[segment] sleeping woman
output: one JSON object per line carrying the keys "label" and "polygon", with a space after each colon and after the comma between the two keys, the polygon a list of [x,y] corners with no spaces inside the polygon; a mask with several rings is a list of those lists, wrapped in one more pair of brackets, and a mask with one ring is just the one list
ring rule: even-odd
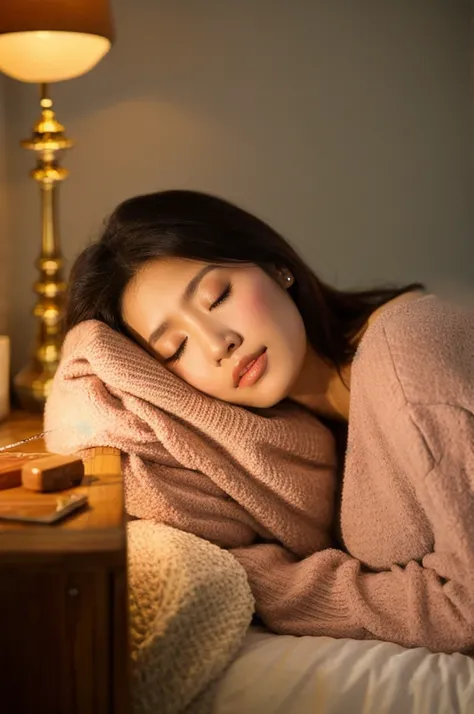
{"label": "sleeping woman", "polygon": [[[49,445],[58,451],[91,445],[99,439],[129,455],[126,471],[126,504],[131,516],[160,520],[213,541],[232,552],[246,570],[260,618],[268,628],[280,633],[378,639],[445,652],[474,652],[474,314],[436,298],[418,284],[351,292],[331,288],[317,277],[285,239],[264,222],[221,199],[190,191],[169,191],[132,198],[119,205],[107,221],[101,238],[81,252],[71,273],[67,311],[68,338],[46,413],[46,427],[54,430],[61,425],[66,406],[89,421],[91,440],[52,438]],[[99,404],[108,423],[97,437]],[[73,382],[77,401],[73,402],[64,385]]]}

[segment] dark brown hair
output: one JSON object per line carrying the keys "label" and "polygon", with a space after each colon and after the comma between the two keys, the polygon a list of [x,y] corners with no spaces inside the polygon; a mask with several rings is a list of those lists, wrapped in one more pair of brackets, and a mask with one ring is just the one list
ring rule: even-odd
{"label": "dark brown hair", "polygon": [[66,326],[68,330],[80,322],[90,319],[100,320],[116,330],[130,336],[121,316],[121,299],[126,286],[147,261],[172,257],[191,259],[212,263],[253,263],[273,276],[275,267],[288,269],[294,275],[294,285],[288,290],[303,319],[309,341],[320,356],[338,369],[351,360],[355,352],[355,337],[362,331],[373,310],[401,294],[424,287],[418,283],[399,287],[384,287],[361,291],[346,291],[333,288],[321,281],[285,239],[260,219],[222,199],[198,192],[173,190],[135,197],[121,203],[107,221],[101,238],[86,248],[78,257],[71,271],[66,311]]}

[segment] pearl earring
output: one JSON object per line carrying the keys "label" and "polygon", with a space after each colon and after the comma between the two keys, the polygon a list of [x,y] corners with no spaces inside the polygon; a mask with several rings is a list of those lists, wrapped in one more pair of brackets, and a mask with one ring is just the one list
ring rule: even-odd
{"label": "pearl earring", "polygon": [[292,277],[288,275],[287,277],[286,275],[286,280],[291,282],[292,278]]}

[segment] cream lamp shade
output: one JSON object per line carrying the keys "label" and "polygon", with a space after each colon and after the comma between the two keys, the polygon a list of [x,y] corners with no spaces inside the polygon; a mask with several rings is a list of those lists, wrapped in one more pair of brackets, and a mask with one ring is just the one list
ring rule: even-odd
{"label": "cream lamp shade", "polygon": [[13,78],[24,82],[47,83],[70,79],[82,75],[94,67],[109,50],[114,38],[114,33],[109,0],[0,0],[0,70]]}

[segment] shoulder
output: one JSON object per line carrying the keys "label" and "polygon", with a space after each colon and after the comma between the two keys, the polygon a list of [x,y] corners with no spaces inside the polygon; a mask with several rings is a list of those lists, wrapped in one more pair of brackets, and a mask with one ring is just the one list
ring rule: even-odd
{"label": "shoulder", "polygon": [[359,369],[381,372],[388,381],[391,376],[397,383],[403,400],[412,404],[457,404],[468,408],[473,406],[474,386],[474,310],[443,300],[433,295],[423,295],[415,299],[387,306],[368,328],[360,344]]}

